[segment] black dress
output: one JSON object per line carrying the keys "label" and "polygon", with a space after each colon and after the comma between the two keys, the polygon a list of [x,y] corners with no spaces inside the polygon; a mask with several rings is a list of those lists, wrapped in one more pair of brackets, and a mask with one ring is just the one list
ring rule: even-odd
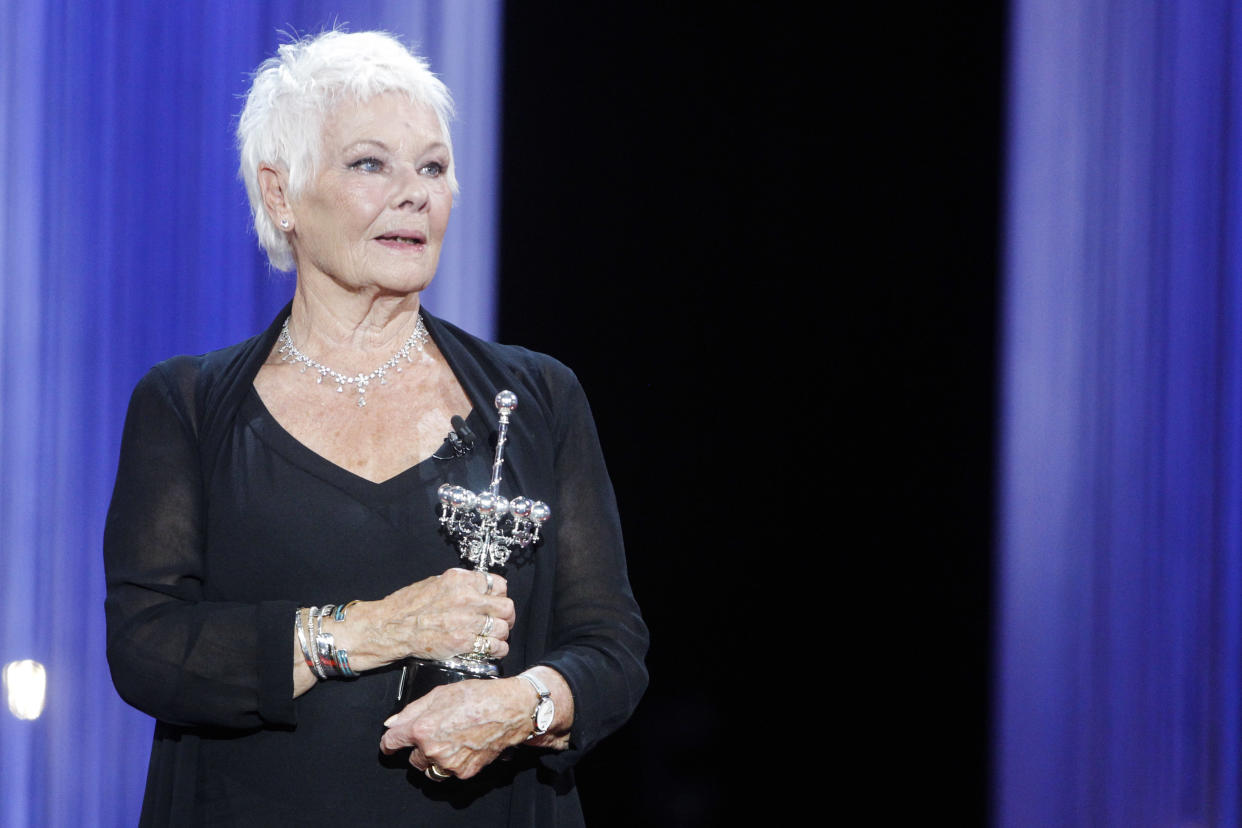
{"label": "black dress", "polygon": [[[573,373],[553,359],[523,349],[484,342],[425,313],[427,328],[474,405],[468,423],[478,438],[475,450],[456,460],[427,459],[380,485],[360,478],[313,453],[287,433],[267,412],[251,383],[275,341],[287,308],[265,333],[230,348],[197,357],[178,357],[155,366],[137,386],[127,415],[117,479],[104,536],[108,657],[115,685],[124,699],[157,719],[143,811],[143,825],[352,824],[360,819],[383,825],[582,825],[571,768],[582,753],[628,718],[646,686],[647,633],[629,586],[615,503],[588,405]],[[489,482],[497,419],[492,399],[504,387],[519,395],[506,446],[502,493],[547,500],[554,512],[540,545],[511,558],[504,572],[518,614],[502,673],[511,676],[534,664],[547,664],[563,675],[575,698],[570,750],[557,752],[521,747],[471,780],[433,783],[410,768],[404,754],[384,758],[377,749],[384,719],[394,711],[399,667],[371,671],[354,681],[325,681],[292,699],[292,619],[295,607],[373,599],[462,563],[436,524],[436,488],[446,480],[480,490]]]}

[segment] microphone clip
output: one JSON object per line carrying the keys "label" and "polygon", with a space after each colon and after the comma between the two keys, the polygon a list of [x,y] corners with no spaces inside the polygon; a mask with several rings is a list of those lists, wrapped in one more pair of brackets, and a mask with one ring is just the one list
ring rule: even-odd
{"label": "microphone clip", "polygon": [[449,431],[446,437],[446,441],[452,454],[448,456],[441,456],[438,452],[432,455],[434,459],[445,460],[455,459],[465,455],[473,449],[475,442],[475,436],[460,416],[455,416],[450,420],[454,430]]}

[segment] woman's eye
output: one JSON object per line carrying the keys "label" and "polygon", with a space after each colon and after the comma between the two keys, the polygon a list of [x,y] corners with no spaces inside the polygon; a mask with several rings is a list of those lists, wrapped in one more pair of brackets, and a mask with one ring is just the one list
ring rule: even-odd
{"label": "woman's eye", "polygon": [[357,169],[366,172],[379,172],[382,168],[382,161],[373,157],[366,157],[358,160],[349,165],[351,169]]}
{"label": "woman's eye", "polygon": [[444,166],[437,162],[430,162],[422,167],[420,171],[422,174],[434,177],[438,177],[444,173]]}

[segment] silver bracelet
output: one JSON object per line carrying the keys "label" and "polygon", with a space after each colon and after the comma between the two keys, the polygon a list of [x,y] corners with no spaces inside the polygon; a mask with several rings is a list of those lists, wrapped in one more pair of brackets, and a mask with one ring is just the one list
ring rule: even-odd
{"label": "silver bracelet", "polygon": [[328,678],[338,678],[344,675],[339,662],[334,635],[329,632],[324,632],[322,628],[323,619],[333,615],[336,605],[329,604],[321,608],[316,620],[314,640],[319,660]]}
{"label": "silver bracelet", "polygon": [[333,633],[323,631],[322,624],[324,617],[333,617],[334,610],[339,614],[335,617],[339,620],[341,611],[346,610],[347,604],[339,608],[335,605],[329,604],[321,608],[313,606],[308,609],[305,628],[302,624],[302,608],[295,610],[295,629],[299,645],[306,663],[319,680],[325,680],[329,678],[356,678],[358,674],[348,667],[348,651],[336,649]]}
{"label": "silver bracelet", "polygon": [[[358,674],[351,669],[348,662],[348,652],[344,649],[335,649],[334,652],[336,666],[338,667],[341,676],[345,678],[357,678]],[[360,602],[358,598],[340,605],[335,609],[334,622],[341,623],[345,621],[349,608]]]}
{"label": "silver bracelet", "polygon": [[[307,633],[312,642],[315,641],[319,624],[318,607],[313,606],[308,610],[307,627]],[[326,680],[327,676],[320,660],[317,646],[311,646],[310,651],[313,670],[320,680]]]}
{"label": "silver bracelet", "polygon": [[302,625],[302,610],[300,607],[295,610],[295,630],[298,642],[306,664],[308,668],[314,672],[314,668],[308,647],[306,635]]}
{"label": "silver bracelet", "polygon": [[329,678],[335,677],[336,672],[333,653],[334,647],[334,637],[322,631],[323,618],[335,609],[334,604],[322,606],[316,616],[312,643],[316,652],[317,659],[324,671],[325,675]]}
{"label": "silver bracelet", "polygon": [[344,649],[337,649],[336,652],[337,661],[341,674],[345,678],[357,678],[358,674],[351,669],[348,662],[348,652]]}
{"label": "silver bracelet", "polygon": [[333,633],[317,631],[316,642],[317,654],[320,662],[323,666],[328,677],[336,678],[342,675],[338,663]]}

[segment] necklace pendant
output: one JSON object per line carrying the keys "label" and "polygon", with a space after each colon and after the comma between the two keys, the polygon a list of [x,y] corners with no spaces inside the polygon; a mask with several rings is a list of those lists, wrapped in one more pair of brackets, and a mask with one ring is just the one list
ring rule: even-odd
{"label": "necklace pendant", "polygon": [[335,383],[337,393],[343,393],[345,385],[353,385],[357,390],[356,406],[361,408],[366,406],[365,395],[370,382],[378,378],[380,385],[387,385],[387,371],[394,367],[399,374],[403,369],[401,356],[406,363],[415,363],[415,351],[421,354],[429,337],[420,315],[416,320],[415,329],[403,346],[387,361],[369,374],[361,374],[351,377],[346,377],[302,353],[294,343],[289,330],[289,317],[284,321],[280,334],[278,351],[282,362],[290,362],[298,365],[300,374],[305,374],[308,368],[315,368],[316,384],[322,385],[326,376]]}

